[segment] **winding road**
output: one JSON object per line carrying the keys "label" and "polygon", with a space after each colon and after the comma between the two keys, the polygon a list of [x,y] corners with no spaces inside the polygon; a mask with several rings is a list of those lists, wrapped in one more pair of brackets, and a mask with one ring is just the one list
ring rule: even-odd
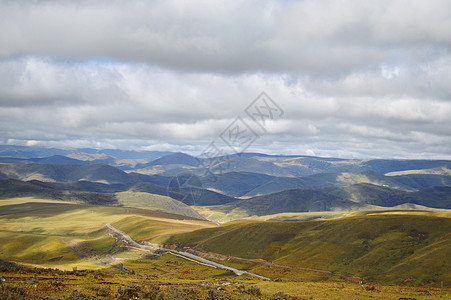
{"label": "winding road", "polygon": [[158,250],[169,253],[188,260],[193,261],[197,263],[211,267],[216,268],[222,269],[234,272],[237,275],[246,275],[260,279],[265,280],[271,280],[269,278],[256,274],[245,271],[240,270],[217,263],[195,255],[187,252],[184,252],[171,249],[165,248],[158,244],[143,245],[135,241],[129,236],[125,233],[115,228],[108,223],[106,226],[107,228],[120,235],[126,240],[139,250],[152,251]]}

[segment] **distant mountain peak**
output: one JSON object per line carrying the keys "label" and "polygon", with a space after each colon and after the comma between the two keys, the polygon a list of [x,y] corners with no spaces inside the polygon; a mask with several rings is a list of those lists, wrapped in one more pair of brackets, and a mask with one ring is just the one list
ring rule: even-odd
{"label": "distant mountain peak", "polygon": [[199,163],[197,159],[194,157],[185,153],[179,152],[176,153],[167,155],[159,158],[151,162],[149,165],[162,165],[181,164],[191,166],[198,166]]}

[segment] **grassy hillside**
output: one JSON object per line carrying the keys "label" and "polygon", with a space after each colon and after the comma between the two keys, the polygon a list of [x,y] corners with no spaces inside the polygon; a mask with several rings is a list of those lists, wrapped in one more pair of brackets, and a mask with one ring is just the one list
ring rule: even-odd
{"label": "grassy hillside", "polygon": [[[178,299],[283,299],[290,296],[306,298],[351,299],[358,298],[395,299],[402,298],[429,299],[449,297],[449,289],[431,288],[439,285],[438,280],[443,279],[446,288],[449,284],[449,262],[445,258],[449,256],[449,236],[442,234],[449,230],[449,214],[417,213],[413,216],[406,212],[389,215],[371,216],[372,212],[360,212],[361,216],[326,222],[270,222],[238,221],[219,227],[211,223],[165,213],[131,208],[92,206],[37,199],[23,198],[2,200],[0,205],[0,276],[7,279],[0,286],[0,298],[8,299],[12,295],[28,298],[40,298],[49,297],[57,299],[87,298],[108,299],[112,296],[126,298],[149,298],[157,294]],[[252,258],[259,257],[286,266],[309,266],[313,268],[332,270],[345,275],[368,274],[364,279],[378,281],[382,275],[387,275],[380,282],[393,282],[416,287],[384,286],[370,284],[360,285],[351,280],[312,271],[261,265],[255,262],[220,261],[235,267],[271,277],[272,281],[262,281],[201,265],[167,254],[159,258],[125,249],[103,229],[107,222],[136,239],[162,243],[169,240],[184,239],[183,243],[195,243],[216,252]],[[64,270],[27,268],[20,265],[57,268]],[[14,261],[19,267],[4,261]],[[417,287],[424,282],[429,287]],[[95,271],[84,271],[79,269],[95,269]],[[405,251],[413,248],[412,254]]]}
{"label": "grassy hillside", "polygon": [[323,269],[352,276],[360,276],[367,280],[393,284],[415,284],[444,281],[451,282],[451,262],[447,259],[451,254],[451,218],[437,217],[425,215],[393,214],[361,216],[328,221],[284,222],[235,221],[220,227],[195,231],[174,236],[168,242],[196,247],[213,252],[247,258],[260,258],[282,265]]}
{"label": "grassy hillside", "polygon": [[133,207],[166,212],[180,215],[203,219],[203,217],[194,210],[187,205],[179,201],[173,199],[167,196],[158,195],[141,192],[121,192],[116,194],[119,204],[128,207]]}
{"label": "grassy hillside", "polygon": [[[85,268],[99,268],[109,263],[118,263],[110,257],[124,250],[114,246],[114,241],[104,229],[106,223],[110,223],[122,230],[129,229],[132,236],[139,239],[151,239],[164,235],[184,232],[191,230],[216,226],[212,223],[193,219],[189,217],[147,210],[132,208],[94,206],[71,203],[64,203],[43,199],[19,198],[0,201],[0,259],[35,265],[57,267],[70,270],[73,266],[79,266]],[[138,224],[135,231],[130,229]]]}

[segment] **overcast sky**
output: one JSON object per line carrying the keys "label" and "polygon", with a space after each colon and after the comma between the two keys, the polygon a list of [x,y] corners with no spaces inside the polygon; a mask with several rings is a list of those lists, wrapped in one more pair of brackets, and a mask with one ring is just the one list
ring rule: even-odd
{"label": "overcast sky", "polygon": [[[430,0],[382,1],[264,1],[167,1],[0,1],[0,143],[7,144],[70,147],[87,147],[181,151],[197,155],[212,141],[230,151],[219,136],[238,116],[260,137],[246,150],[254,152],[366,158],[451,158],[451,2]],[[245,109],[263,90],[284,112],[282,116],[266,122],[265,131],[246,115]]]}

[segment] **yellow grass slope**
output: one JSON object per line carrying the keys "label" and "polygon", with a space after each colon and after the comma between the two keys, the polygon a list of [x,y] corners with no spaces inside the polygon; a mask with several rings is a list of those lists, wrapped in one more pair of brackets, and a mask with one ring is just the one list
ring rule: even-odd
{"label": "yellow grass slope", "polygon": [[182,233],[191,230],[215,226],[217,226],[209,222],[191,219],[189,217],[135,208],[92,206],[56,201],[23,198],[0,201],[0,259],[33,265],[58,267],[66,265],[96,268],[103,265],[101,261],[104,256],[113,254],[119,250],[114,248],[114,241],[105,230],[105,224],[112,223],[122,230],[131,229],[134,225],[137,233],[134,238],[150,239],[166,234]]}

